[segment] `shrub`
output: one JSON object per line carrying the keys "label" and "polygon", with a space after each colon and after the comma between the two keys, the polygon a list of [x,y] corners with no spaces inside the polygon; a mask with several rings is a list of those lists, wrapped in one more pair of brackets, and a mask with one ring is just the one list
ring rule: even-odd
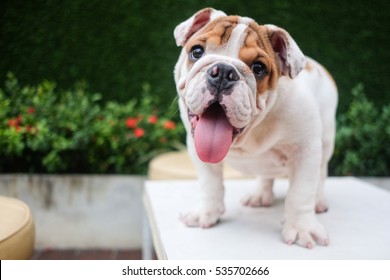
{"label": "shrub", "polygon": [[151,95],[149,86],[144,84],[142,98],[138,100],[133,99],[123,104],[115,102],[109,102],[103,105],[100,103],[101,95],[88,93],[84,84],[78,84],[72,90],[59,91],[53,82],[45,81],[36,86],[20,86],[17,80],[13,74],[8,74],[4,89],[0,89],[0,172],[74,173],[145,173],[148,161],[154,156],[162,152],[174,149],[183,138],[184,128],[171,119],[176,111],[176,107],[172,110],[161,111],[158,107],[159,102],[157,97]]}
{"label": "shrub", "polygon": [[347,111],[338,117],[338,129],[336,137],[336,146],[331,165],[331,173],[338,175],[371,176],[390,176],[390,150],[389,146],[390,140],[390,105],[386,105],[381,108],[377,108],[364,94],[364,88],[362,84],[359,84],[352,89],[353,100]]}

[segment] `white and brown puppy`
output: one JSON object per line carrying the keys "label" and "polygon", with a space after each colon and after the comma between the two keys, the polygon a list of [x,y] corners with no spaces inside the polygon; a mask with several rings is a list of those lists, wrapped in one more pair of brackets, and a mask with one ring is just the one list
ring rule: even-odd
{"label": "white and brown puppy", "polygon": [[327,245],[329,241],[326,231],[316,218],[315,213],[328,210],[322,189],[327,175],[327,165],[333,151],[335,132],[335,114],[337,103],[337,89],[330,75],[321,65],[303,55],[296,43],[286,31],[274,25],[260,25],[248,17],[227,16],[222,12],[206,7],[176,27],[174,34],[177,45],[184,47],[175,68],[175,80],[179,97],[180,112],[187,131],[187,145],[192,158],[195,163],[203,193],[202,208],[197,212],[184,215],[180,218],[187,226],[199,226],[205,228],[213,226],[224,212],[224,192],[222,168],[222,161],[226,161],[238,170],[258,177],[258,183],[254,193],[242,199],[245,205],[254,207],[271,205],[273,198],[273,179],[279,176],[288,176],[290,184],[285,203],[285,213],[282,237],[287,244],[297,243],[310,249],[316,244]]}

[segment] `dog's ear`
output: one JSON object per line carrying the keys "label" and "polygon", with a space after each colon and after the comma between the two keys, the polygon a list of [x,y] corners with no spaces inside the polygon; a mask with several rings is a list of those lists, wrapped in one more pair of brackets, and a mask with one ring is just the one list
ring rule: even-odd
{"label": "dog's ear", "polygon": [[177,46],[184,46],[188,39],[199,30],[208,23],[218,17],[225,16],[227,15],[224,12],[216,10],[212,8],[206,8],[199,11],[190,18],[180,24],[176,27],[174,31],[174,35],[176,42]]}
{"label": "dog's ear", "polygon": [[305,67],[306,63],[306,59],[302,52],[296,43],[287,31],[274,25],[265,25],[268,29],[268,35],[270,39],[271,44],[276,54],[280,70],[282,75],[287,75],[291,78],[295,78]]}

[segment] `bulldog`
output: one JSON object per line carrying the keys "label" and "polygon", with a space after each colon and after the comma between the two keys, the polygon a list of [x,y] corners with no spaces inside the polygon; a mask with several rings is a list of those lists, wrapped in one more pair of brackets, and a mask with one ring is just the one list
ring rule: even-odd
{"label": "bulldog", "polygon": [[201,208],[194,212],[182,215],[180,219],[185,225],[208,228],[216,224],[224,211],[223,161],[244,173],[256,176],[256,187],[253,193],[243,198],[242,203],[250,207],[270,206],[273,201],[273,183],[275,178],[286,175],[289,179],[289,187],[285,200],[285,210],[282,234],[283,240],[290,245],[294,243],[310,249],[317,245],[329,245],[329,238],[323,226],[317,221],[316,213],[326,212],[328,208],[323,192],[324,182],[327,176],[327,166],[333,152],[335,133],[335,115],[337,103],[337,89],[334,81],[324,67],[304,55],[288,32],[274,25],[259,25],[253,19],[237,16],[228,16],[222,11],[207,8],[198,12],[175,28],[174,35],[177,45],[183,47],[174,71],[181,117],[187,132],[187,144],[190,155],[195,164],[203,195]]}

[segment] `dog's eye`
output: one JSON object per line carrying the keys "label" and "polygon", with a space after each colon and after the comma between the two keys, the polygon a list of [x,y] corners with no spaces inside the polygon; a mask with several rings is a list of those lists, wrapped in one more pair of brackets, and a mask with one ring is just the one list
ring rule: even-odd
{"label": "dog's eye", "polygon": [[257,76],[256,77],[260,78],[264,77],[267,73],[267,69],[264,63],[263,63],[259,61],[253,63],[252,68],[253,73]]}
{"label": "dog's eye", "polygon": [[195,61],[199,59],[203,56],[204,52],[204,51],[203,47],[199,45],[194,45],[196,46],[193,46],[190,52],[190,60],[194,62]]}

